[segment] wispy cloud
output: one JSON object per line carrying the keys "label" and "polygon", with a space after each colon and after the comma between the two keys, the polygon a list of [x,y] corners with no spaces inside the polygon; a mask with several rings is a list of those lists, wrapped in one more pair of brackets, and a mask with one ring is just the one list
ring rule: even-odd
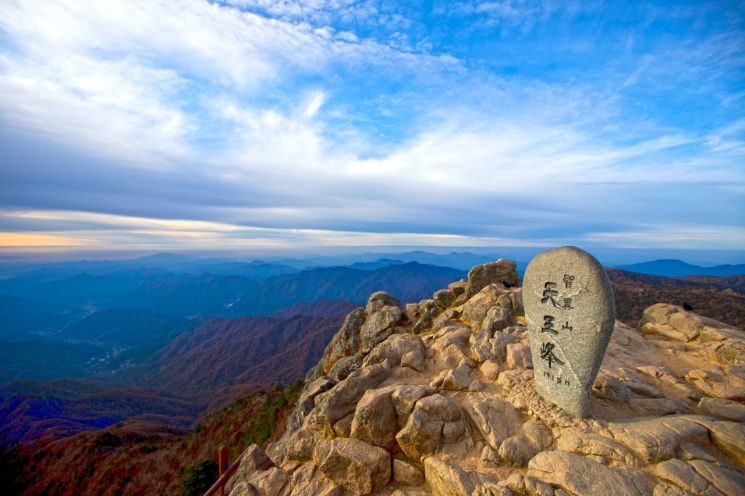
{"label": "wispy cloud", "polygon": [[739,225],[723,225],[719,226],[705,225],[671,225],[666,224],[662,225],[645,225],[639,230],[620,232],[600,232],[590,233],[584,236],[584,241],[623,248],[668,248],[705,249],[715,246],[721,249],[731,249],[740,250],[745,244],[745,228]]}
{"label": "wispy cloud", "polygon": [[[25,233],[78,243],[205,245],[209,243],[431,244],[539,244],[583,241],[602,244],[649,243],[700,246],[706,242],[692,233],[709,224],[711,246],[738,246],[737,209],[745,208],[744,128],[738,107],[744,52],[741,21],[712,19],[710,8],[683,9],[665,25],[647,4],[631,5],[620,19],[645,20],[646,32],[628,20],[610,26],[599,5],[517,1],[445,4],[426,9],[386,2],[333,0],[267,2],[256,0],[223,2],[138,0],[134,1],[6,2],[0,5],[0,35],[6,44],[0,59],[0,141],[7,153],[0,170],[0,231]],[[474,16],[501,28],[499,34],[470,24]],[[427,26],[434,21],[446,23],[445,33]],[[690,25],[708,27],[690,33]]]}

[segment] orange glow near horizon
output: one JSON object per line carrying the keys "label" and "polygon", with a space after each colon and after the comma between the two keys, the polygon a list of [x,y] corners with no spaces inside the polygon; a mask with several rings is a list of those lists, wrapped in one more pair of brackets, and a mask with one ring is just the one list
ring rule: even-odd
{"label": "orange glow near horizon", "polygon": [[72,239],[60,236],[45,234],[22,232],[0,232],[0,247],[12,247],[16,248],[27,247],[78,247],[82,245]]}

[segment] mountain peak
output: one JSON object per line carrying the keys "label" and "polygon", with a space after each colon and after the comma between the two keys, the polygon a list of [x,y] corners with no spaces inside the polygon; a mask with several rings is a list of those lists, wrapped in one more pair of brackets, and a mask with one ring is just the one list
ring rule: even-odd
{"label": "mountain peak", "polygon": [[[542,398],[534,389],[532,358],[519,288],[504,286],[506,261],[475,267],[468,278],[435,293],[434,297],[401,309],[396,299],[381,291],[370,296],[367,306],[353,311],[329,344],[320,362],[307,374],[305,387],[281,437],[264,451],[257,445],[250,446],[230,486],[262,487],[262,494],[305,494],[311,487],[314,493],[387,494],[403,486],[412,486],[416,494],[499,495],[550,494],[653,494],[660,488],[678,493],[695,492],[693,479],[667,476],[668,467],[706,475],[707,483],[725,495],[745,486],[745,475],[739,462],[745,449],[745,407],[731,400],[745,396],[745,375],[739,366],[745,347],[742,331],[666,303],[647,308],[638,330],[617,322],[608,350],[608,365],[600,370],[593,393],[593,418],[589,420],[570,415]],[[696,444],[696,457],[687,456],[686,446]],[[515,264],[510,262],[513,280],[517,280]]]}
{"label": "mountain peak", "polygon": [[699,275],[719,276],[745,274],[745,264],[735,265],[722,265],[710,267],[705,267],[694,265],[678,259],[660,259],[652,261],[626,265],[622,265],[615,268],[622,270],[644,274],[671,277],[677,277]]}
{"label": "mountain peak", "polygon": [[185,255],[168,252],[159,252],[137,258],[134,260],[141,262],[173,263],[182,262],[192,258]]}

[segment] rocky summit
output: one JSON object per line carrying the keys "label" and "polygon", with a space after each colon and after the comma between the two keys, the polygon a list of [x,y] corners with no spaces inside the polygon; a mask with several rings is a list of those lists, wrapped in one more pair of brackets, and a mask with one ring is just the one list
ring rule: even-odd
{"label": "rocky summit", "polygon": [[674,305],[658,304],[646,309],[637,329],[617,322],[591,393],[589,417],[583,418],[568,413],[537,394],[522,298],[514,262],[501,260],[472,269],[468,277],[434,293],[433,298],[401,308],[397,300],[387,293],[373,293],[366,306],[350,313],[317,365],[311,371],[284,434],[265,451],[253,444],[243,455],[240,467],[227,486],[230,496],[277,495],[479,495],[604,495],[745,495],[745,332]]}

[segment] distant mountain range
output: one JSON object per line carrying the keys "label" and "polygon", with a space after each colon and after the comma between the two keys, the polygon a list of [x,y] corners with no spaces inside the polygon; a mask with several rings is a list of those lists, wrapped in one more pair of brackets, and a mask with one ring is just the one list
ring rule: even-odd
{"label": "distant mountain range", "polygon": [[[6,318],[0,332],[0,340],[15,341],[53,337],[78,320],[95,311],[114,309],[141,309],[182,318],[193,317],[268,315],[296,303],[343,299],[362,304],[370,293],[380,289],[388,291],[405,302],[431,296],[433,291],[465,275],[465,271],[410,262],[391,265],[383,264],[377,268],[326,267],[297,271],[286,266],[265,264],[219,265],[226,271],[229,267],[244,274],[249,268],[261,267],[262,280],[229,273],[178,273],[156,268],[123,268],[118,264],[104,271],[102,263],[95,264],[94,273],[69,273],[74,264],[67,264],[64,269],[39,269],[0,279],[0,310]],[[93,263],[83,263],[87,268]]]}
{"label": "distant mountain range", "polygon": [[[220,405],[253,389],[277,382],[287,384],[302,377],[310,365],[315,364],[347,313],[364,303],[371,292],[385,289],[404,303],[424,299],[464,276],[472,265],[498,257],[466,253],[436,254],[414,251],[405,253],[369,254],[352,259],[328,256],[305,260],[283,259],[238,261],[219,259],[202,259],[170,254],[159,254],[134,260],[69,262],[26,266],[27,271],[0,267],[0,384],[15,381],[0,388],[0,420],[8,424],[5,434],[14,440],[44,436],[55,437],[114,423],[126,418],[145,418],[174,427],[186,425],[209,403]],[[728,274],[745,273],[745,265],[700,267],[676,260],[662,260],[608,270],[615,290],[618,319],[634,324],[648,305],[663,302],[689,305],[703,314],[740,326],[745,325],[745,278]],[[166,395],[161,403],[155,390]],[[173,409],[164,404],[173,399]]]}
{"label": "distant mountain range", "polygon": [[191,324],[190,320],[148,310],[119,308],[97,311],[67,327],[56,337],[60,340],[74,342],[93,343],[106,348],[129,348],[146,344],[152,341],[167,340],[190,328]]}
{"label": "distant mountain range", "polygon": [[[212,268],[262,275],[259,279],[232,274],[170,272],[171,268],[196,262],[184,257],[161,254],[136,261],[88,262],[54,264],[15,274],[0,280],[0,313],[3,317],[0,329],[0,383],[14,380],[97,377],[108,377],[121,382],[121,371],[147,362],[180,335],[196,328],[206,320],[219,317],[274,316],[281,319],[278,328],[295,316],[340,319],[354,306],[364,304],[369,293],[384,289],[405,303],[430,297],[434,291],[466,275],[462,270],[388,259],[364,268],[328,267],[298,270],[282,264],[214,262]],[[156,265],[165,264],[169,270]]]}
{"label": "distant mountain range", "polygon": [[677,259],[662,259],[652,261],[634,264],[617,266],[616,268],[624,271],[652,275],[671,277],[694,276],[722,276],[741,275],[745,274],[745,264],[729,265],[731,264],[708,267],[704,267],[693,265]]}

